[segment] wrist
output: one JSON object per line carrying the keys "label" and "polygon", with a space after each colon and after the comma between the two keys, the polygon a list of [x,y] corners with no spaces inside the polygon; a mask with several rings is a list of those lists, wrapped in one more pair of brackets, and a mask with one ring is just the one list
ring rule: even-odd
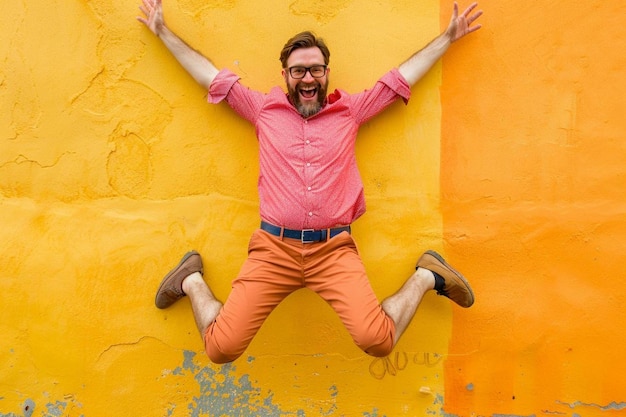
{"label": "wrist", "polygon": [[455,41],[456,31],[456,27],[455,27],[449,26],[444,33],[444,37],[447,42],[451,44],[452,43]]}
{"label": "wrist", "polygon": [[158,24],[155,28],[155,34],[158,38],[163,39],[167,37],[170,32],[165,23],[160,23],[162,24]]}
{"label": "wrist", "polygon": [[166,25],[164,21],[160,20],[162,21],[156,21],[154,25],[154,29],[153,31],[155,35],[159,38],[163,38],[163,37],[167,36],[167,33],[169,30]]}

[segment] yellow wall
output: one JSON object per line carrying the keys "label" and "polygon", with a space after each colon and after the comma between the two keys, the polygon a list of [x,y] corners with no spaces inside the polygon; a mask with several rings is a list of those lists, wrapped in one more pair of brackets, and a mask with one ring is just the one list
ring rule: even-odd
{"label": "yellow wall", "polygon": [[[367,192],[368,213],[355,224],[355,235],[375,289],[381,299],[396,290],[410,273],[417,257],[426,247],[441,251],[472,280],[478,301],[470,311],[453,307],[446,300],[429,293],[396,351],[387,359],[373,359],[358,350],[330,308],[306,290],[296,293],[274,312],[242,358],[227,366],[211,365],[204,354],[186,299],[164,312],[153,307],[153,296],[161,278],[190,247],[202,252],[209,285],[223,299],[244,258],[248,238],[258,224],[256,143],[252,129],[224,105],[207,105],[204,92],[180,69],[161,44],[135,20],[138,1],[28,1],[3,2],[0,27],[0,301],[0,416],[231,416],[235,415],[350,416],[611,416],[626,412],[624,338],[619,324],[625,312],[622,238],[626,236],[623,201],[626,123],[623,118],[624,6],[598,0],[566,6],[546,0],[523,6],[509,0],[482,3],[484,28],[450,52],[416,89],[408,106],[399,103],[361,129],[357,153]],[[176,31],[220,66],[237,71],[247,85],[264,91],[281,82],[278,54],[285,40],[302,29],[314,29],[331,46],[331,86],[359,92],[438,33],[449,14],[449,2],[298,0],[287,2],[165,0],[165,17]]]}

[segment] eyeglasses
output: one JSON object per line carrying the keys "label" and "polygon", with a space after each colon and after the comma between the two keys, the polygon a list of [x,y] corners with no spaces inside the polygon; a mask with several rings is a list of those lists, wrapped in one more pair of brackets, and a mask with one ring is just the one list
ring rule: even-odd
{"label": "eyeglasses", "polygon": [[299,66],[295,66],[288,68],[289,73],[293,79],[303,79],[306,75],[307,72],[309,72],[313,78],[321,78],[326,74],[327,70],[327,65],[315,65],[314,66],[308,67]]}

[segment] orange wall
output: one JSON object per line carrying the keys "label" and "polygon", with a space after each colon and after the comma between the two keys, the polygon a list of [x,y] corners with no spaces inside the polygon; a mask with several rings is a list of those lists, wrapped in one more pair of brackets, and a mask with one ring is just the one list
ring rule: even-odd
{"label": "orange wall", "polygon": [[617,416],[626,414],[626,361],[623,355],[626,338],[622,324],[626,315],[626,254],[624,243],[626,236],[626,118],[623,111],[626,92],[626,34],[622,21],[626,13],[626,3],[602,1],[558,2],[546,0],[522,3],[507,0],[480,3],[485,12],[481,33],[443,58],[441,183],[444,236],[447,253],[473,279],[478,299],[470,314],[454,314],[452,339],[445,372],[446,412],[460,416],[504,414],[515,415]]}

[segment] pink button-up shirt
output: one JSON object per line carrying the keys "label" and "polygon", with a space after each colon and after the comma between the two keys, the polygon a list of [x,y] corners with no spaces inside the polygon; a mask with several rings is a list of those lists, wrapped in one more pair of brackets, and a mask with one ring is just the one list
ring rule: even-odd
{"label": "pink button-up shirt", "polygon": [[400,73],[395,69],[386,74],[370,89],[357,94],[351,94],[338,90],[328,96],[327,101],[319,113],[309,118],[303,118],[291,103],[283,89],[276,87],[266,94],[251,90],[240,84],[238,75],[223,69],[216,77],[209,88],[209,102],[218,103],[225,99],[235,111],[254,125],[259,142],[260,172],[258,183],[261,219],[278,226],[294,229],[323,229],[339,225],[349,225],[366,211],[362,180],[357,167],[354,148],[359,127],[400,97],[407,103],[410,96],[410,87]]}

